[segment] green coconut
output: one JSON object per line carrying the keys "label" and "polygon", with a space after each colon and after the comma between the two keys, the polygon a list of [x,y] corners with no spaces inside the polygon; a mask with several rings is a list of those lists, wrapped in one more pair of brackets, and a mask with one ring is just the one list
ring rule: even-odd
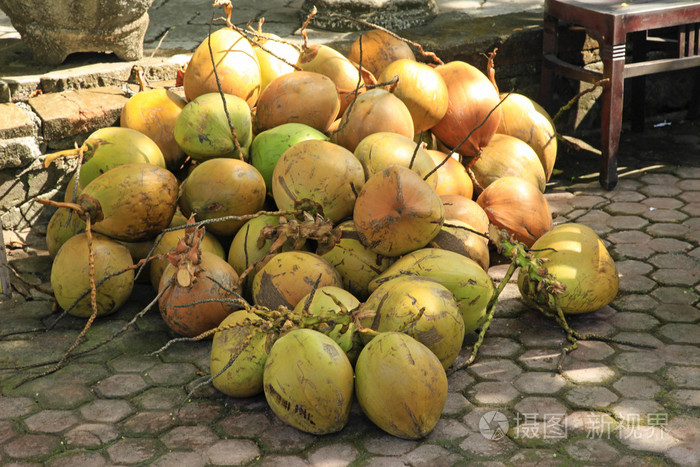
{"label": "green coconut", "polygon": [[77,200],[77,204],[90,213],[94,231],[119,240],[130,242],[145,240],[154,237],[167,227],[173,218],[177,206],[178,182],[175,176],[165,168],[151,164],[133,163],[118,166],[101,175],[84,187]]}
{"label": "green coconut", "polygon": [[[614,261],[598,236],[590,227],[576,223],[559,224],[536,240],[531,249],[534,258],[546,258],[547,262],[542,265],[558,281],[565,286],[565,290],[556,296],[557,303],[565,314],[575,314],[591,312],[606,306],[615,299],[619,288],[618,272]],[[522,272],[518,279],[518,285],[521,295],[528,304],[555,312],[555,307],[537,287],[538,282]]]}
{"label": "green coconut", "polygon": [[246,101],[239,97],[225,93],[226,109],[235,131],[232,133],[220,93],[206,93],[191,101],[183,108],[174,127],[174,136],[177,143],[188,156],[197,161],[203,161],[214,158],[223,157],[233,157],[246,160],[253,136],[251,112]]}
{"label": "green coconut", "polygon": [[439,420],[446,401],[448,385],[445,371],[439,360],[430,349],[405,333],[395,332],[385,332],[374,338],[361,352],[355,366],[355,391],[360,407],[370,420],[383,430],[396,437],[407,439],[421,439],[432,431]]}
{"label": "green coconut", "polygon": [[212,342],[210,361],[210,374],[215,377],[212,382],[215,388],[227,395],[233,397],[250,397],[263,392],[263,371],[273,340],[274,336],[263,331],[252,323],[258,323],[263,320],[253,313],[244,310],[240,310],[232,313],[220,323],[221,330],[215,333]]}
{"label": "green coconut", "polygon": [[[182,184],[179,205],[184,215],[188,216],[194,213],[198,221],[204,220],[217,219],[228,216],[240,216],[253,214],[259,211],[264,205],[266,193],[263,177],[253,166],[241,160],[228,158],[216,158],[202,162],[195,167]],[[207,225],[207,230],[217,235],[234,235],[246,220],[227,220],[213,223]]]}
{"label": "green coconut", "polygon": [[[408,137],[393,132],[380,132],[370,134],[361,140],[353,152],[360,161],[364,169],[366,178],[385,169],[390,165],[398,165],[409,168],[417,173],[423,178],[435,169],[436,165],[427,150],[419,143]],[[434,190],[437,186],[438,176],[430,176],[426,181]]]}
{"label": "green coconut", "polygon": [[[445,287],[436,281],[418,276],[401,276],[379,286],[370,296],[362,307],[360,322],[362,327],[381,332],[395,331],[406,333],[425,345],[436,355],[445,369],[449,367],[459,354],[464,338],[464,323],[453,294]],[[363,334],[363,339],[366,343],[372,338]]]}
{"label": "green coconut", "polygon": [[353,368],[344,352],[334,340],[322,333],[309,329],[295,329],[277,340],[270,351],[263,373],[264,391],[267,402],[275,414],[284,422],[295,428],[312,434],[319,435],[338,432],[348,423],[353,399]]}
{"label": "green coconut", "polygon": [[330,286],[342,287],[342,281],[339,275],[332,265],[318,255],[303,251],[290,251],[279,253],[271,257],[255,276],[252,286],[252,295],[255,305],[271,308],[285,307],[290,310],[294,309],[299,301],[313,290],[316,283],[317,287]]}
{"label": "green coconut", "polygon": [[[154,164],[165,169],[166,161],[160,148],[152,139],[137,130],[121,127],[106,127],[97,130],[91,134],[82,145],[83,155],[83,162],[80,169],[80,184],[83,188],[100,175],[119,165],[138,163]],[[43,163],[47,166],[55,159],[62,156],[77,155],[79,149],[72,149],[48,155]]]}
{"label": "green coconut", "polygon": [[365,178],[362,166],[353,153],[338,145],[330,142],[311,139],[297,143],[282,154],[274,168],[272,179],[272,191],[275,202],[279,209],[293,209],[297,201],[308,198],[322,206],[324,216],[332,221],[337,222],[352,215],[354,205],[359,192],[364,184]]}
{"label": "green coconut", "polygon": [[285,151],[299,142],[311,139],[320,140],[328,140],[328,137],[323,133],[307,125],[300,123],[285,123],[264,131],[256,135],[253,140],[250,149],[250,162],[262,175],[266,185],[268,192],[272,193],[272,176],[275,165]]}
{"label": "green coconut", "polygon": [[[90,295],[88,239],[86,233],[80,233],[68,239],[57,252],[52,265],[50,279],[55,298],[59,306],[74,316],[86,318],[93,314]],[[99,234],[93,233],[92,243],[94,254],[94,278],[97,285],[96,301],[97,305],[97,316],[109,315],[119,309],[129,297],[133,289],[135,272],[131,269],[119,274],[118,273],[133,266],[133,260],[127,248],[113,240]],[[76,305],[70,308],[78,300]]]}
{"label": "green coconut", "polygon": [[470,258],[454,252],[435,248],[423,248],[407,254],[395,261],[392,265],[369,284],[369,290],[374,291],[380,284],[394,279],[403,275],[417,275],[437,281],[451,291],[457,301],[465,326],[465,333],[471,333],[481,326],[486,315],[486,308],[495,290],[492,280],[480,265]]}
{"label": "green coconut", "polygon": [[55,257],[61,246],[70,238],[85,231],[85,222],[79,217],[77,213],[70,209],[65,207],[59,207],[51,217],[47,226],[46,238],[47,250],[52,257]]}

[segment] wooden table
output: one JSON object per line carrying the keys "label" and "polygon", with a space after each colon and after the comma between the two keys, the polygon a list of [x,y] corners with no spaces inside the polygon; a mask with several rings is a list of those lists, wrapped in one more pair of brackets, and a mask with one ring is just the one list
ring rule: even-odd
{"label": "wooden table", "polygon": [[[700,1],[676,0],[574,0],[545,0],[545,9],[543,29],[543,61],[540,100],[546,104],[550,98],[553,75],[558,74],[577,80],[592,83],[605,79],[602,96],[601,130],[602,158],[600,177],[601,185],[608,189],[614,188],[617,182],[617,157],[622,121],[624,78],[632,78],[634,128],[643,128],[644,110],[644,75],[700,66]],[[587,33],[599,43],[603,72],[599,73],[567,62],[558,56],[558,46],[560,35],[565,34],[567,25],[576,25],[585,28]],[[661,40],[652,34],[663,28],[674,28],[675,37],[664,45],[673,45],[675,50],[669,58],[647,60],[647,51],[654,44],[659,44]],[[693,92],[696,97],[700,95],[700,72]],[[628,36],[632,45],[631,55],[627,50]]]}

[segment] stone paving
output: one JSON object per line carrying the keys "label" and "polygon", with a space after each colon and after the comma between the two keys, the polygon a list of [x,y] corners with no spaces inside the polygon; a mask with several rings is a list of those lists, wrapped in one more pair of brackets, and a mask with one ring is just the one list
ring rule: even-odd
{"label": "stone paving", "polygon": [[[239,465],[400,466],[473,465],[699,465],[700,454],[700,168],[700,123],[679,122],[667,128],[649,129],[645,134],[623,134],[620,185],[613,191],[602,191],[595,176],[596,155],[562,148],[547,196],[557,224],[572,219],[592,227],[606,241],[620,272],[620,294],[611,305],[593,313],[569,319],[576,330],[655,347],[651,349],[598,341],[584,341],[565,358],[561,373],[556,368],[567,339],[555,323],[523,305],[515,284],[507,284],[496,316],[475,364],[449,377],[449,396],[440,421],[431,434],[421,441],[400,440],[380,431],[354,406],[349,425],[337,434],[315,437],[284,425],[269,411],[263,396],[244,399],[227,398],[209,386],[200,387],[189,401],[186,394],[208,374],[209,342],[180,342],[158,356],[148,355],[172,338],[157,311],[151,311],[106,345],[73,359],[60,371],[13,388],[22,377],[45,368],[9,369],[58,359],[80,331],[85,321],[65,316],[50,330],[44,331],[57,318],[46,290],[50,261],[36,228],[25,249],[9,248],[10,265],[34,288],[30,300],[18,294],[0,306],[3,337],[0,343],[0,462],[9,465]],[[149,285],[139,284],[130,302],[116,314],[96,321],[79,350],[89,348],[120,331],[155,296]],[[489,272],[495,281],[504,275],[505,265],[494,265]],[[475,336],[467,337],[463,354],[467,356]]]}

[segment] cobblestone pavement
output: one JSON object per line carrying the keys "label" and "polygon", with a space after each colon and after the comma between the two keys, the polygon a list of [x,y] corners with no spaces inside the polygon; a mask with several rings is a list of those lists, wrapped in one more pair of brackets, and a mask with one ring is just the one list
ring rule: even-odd
{"label": "cobblestone pavement", "polygon": [[[17,295],[0,306],[3,334],[17,333],[0,340],[0,462],[9,465],[124,465],[150,463],[154,465],[296,465],[428,466],[462,464],[507,465],[697,465],[700,458],[700,190],[700,122],[679,122],[667,127],[650,129],[644,134],[624,134],[620,183],[614,191],[601,190],[594,172],[598,159],[591,153],[562,149],[547,194],[557,224],[572,218],[593,228],[604,239],[616,261],[621,278],[619,297],[607,308],[569,320],[580,331],[655,346],[651,350],[597,341],[585,341],[565,359],[562,373],[555,370],[566,337],[552,321],[523,306],[514,283],[507,286],[477,362],[449,378],[449,396],[441,419],[429,437],[419,441],[402,440],[380,432],[355,406],[348,426],[336,435],[312,436],[284,425],[270,412],[263,397],[231,399],[206,386],[185,401],[187,392],[208,373],[209,343],[180,342],[158,356],[148,356],[171,338],[157,311],[146,312],[129,330],[97,350],[73,359],[60,371],[13,388],[20,379],[41,369],[5,369],[59,359],[85,322],[68,316],[49,331],[21,333],[44,328],[55,320],[50,297],[35,290],[33,300]],[[88,348],[121,330],[154,296],[148,285],[140,285],[128,304],[114,315],[96,321],[81,349]],[[38,235],[29,239],[31,248],[9,250],[11,264],[29,283],[48,288],[49,259]],[[495,281],[504,274],[504,265],[489,270]]]}

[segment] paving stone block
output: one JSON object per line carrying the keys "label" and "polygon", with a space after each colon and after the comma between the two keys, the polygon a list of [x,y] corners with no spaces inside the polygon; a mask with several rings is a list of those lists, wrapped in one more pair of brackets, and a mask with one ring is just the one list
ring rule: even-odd
{"label": "paving stone block", "polygon": [[695,417],[688,415],[682,415],[671,418],[663,428],[675,438],[681,441],[698,444],[697,441],[700,440],[700,418]]}
{"label": "paving stone block", "polygon": [[445,466],[452,465],[462,459],[460,456],[440,446],[432,444],[422,444],[422,445],[403,456],[403,460],[412,466],[430,467],[435,466]]}
{"label": "paving stone block", "polygon": [[191,449],[189,450],[205,449],[217,442],[218,437],[208,426],[177,426],[165,434],[160,438],[164,445],[171,449]]}
{"label": "paving stone block", "polygon": [[615,376],[615,372],[608,366],[602,363],[593,361],[581,360],[567,359],[563,365],[563,370],[562,375],[567,379],[575,383],[590,383],[601,384],[611,379]]}
{"label": "paving stone block", "polygon": [[10,440],[3,448],[4,451],[10,458],[30,460],[40,458],[60,449],[60,442],[58,436],[43,434],[22,434]]}
{"label": "paving stone block", "polygon": [[[403,461],[399,458],[382,456],[374,456],[376,457],[371,457],[359,464],[362,467],[408,467],[408,464]],[[266,466],[272,467],[273,464],[262,463]]]}
{"label": "paving stone block", "polygon": [[191,425],[207,425],[221,416],[221,414],[226,413],[224,405],[214,401],[189,401],[177,410],[176,414],[180,423]]}
{"label": "paving stone block", "polygon": [[108,364],[115,372],[130,373],[142,373],[159,363],[158,358],[154,356],[140,355],[123,355],[108,362]]}
{"label": "paving stone block", "polygon": [[665,185],[648,185],[640,188],[640,192],[649,197],[672,197],[676,196],[681,193],[681,189],[676,186],[672,185],[669,186]]}
{"label": "paving stone block", "polygon": [[627,426],[621,425],[616,434],[618,440],[629,449],[654,452],[663,452],[680,444],[679,441],[658,427],[635,425]]}
{"label": "paving stone block", "polygon": [[[578,347],[568,354],[571,357],[580,360],[584,360],[601,361],[606,359],[610,356],[614,354],[615,351],[606,343],[598,341],[578,341]],[[616,313],[613,317],[617,315]]]}
{"label": "paving stone block", "polygon": [[555,451],[546,449],[529,449],[527,450],[521,450],[510,459],[510,462],[514,465],[526,467],[545,466],[557,467],[570,465],[568,459],[563,459],[562,456]]}
{"label": "paving stone block", "polygon": [[613,387],[621,396],[634,399],[652,399],[662,388],[652,379],[646,376],[626,376],[628,375],[622,377],[612,385]]}
{"label": "paving stone block", "polygon": [[157,440],[149,439],[123,439],[114,444],[106,450],[111,460],[116,464],[129,464],[144,463],[154,458],[163,448]]}
{"label": "paving stone block", "polygon": [[479,354],[482,356],[505,357],[513,355],[520,351],[521,347],[518,343],[510,339],[498,337],[486,338],[479,350]]}
{"label": "paving stone block", "polygon": [[511,361],[506,359],[479,359],[469,366],[468,370],[480,380],[493,381],[499,381],[508,382],[513,380],[517,376],[522,373],[522,369]]}
{"label": "paving stone block", "polygon": [[65,441],[69,446],[76,447],[95,448],[107,444],[116,439],[121,435],[113,424],[89,423],[84,423],[72,429],[65,434]]}
{"label": "paving stone block", "polygon": [[657,173],[655,174],[647,174],[640,177],[640,182],[646,184],[653,185],[657,185],[672,186],[679,182],[679,177],[675,175],[671,174],[661,174]]}
{"label": "paving stone block", "polygon": [[688,233],[689,229],[686,225],[675,223],[665,223],[661,222],[650,225],[644,230],[649,234],[657,238],[664,237],[670,237],[679,239],[683,239]]}
{"label": "paving stone block", "polygon": [[639,216],[609,216],[606,222],[608,226],[614,230],[639,229],[643,227],[649,223],[649,221]]}
{"label": "paving stone block", "polygon": [[141,411],[119,423],[120,431],[129,436],[158,435],[173,427],[176,423],[174,415],[167,411],[154,410],[152,411]]}
{"label": "paving stone block", "polygon": [[622,399],[611,407],[613,413],[620,421],[620,426],[628,425],[647,424],[648,419],[657,415],[661,416],[667,414],[666,410],[658,403],[653,400],[643,399]]}
{"label": "paving stone block", "polygon": [[618,354],[615,358],[614,362],[616,367],[621,371],[627,373],[653,373],[660,369],[664,364],[664,359],[655,353],[640,351],[634,352],[623,352]]}
{"label": "paving stone block", "polygon": [[679,343],[700,344],[700,328],[697,324],[683,323],[670,323],[664,325],[659,328],[659,333],[674,343]]}
{"label": "paving stone block", "polygon": [[546,372],[528,372],[518,377],[514,382],[515,387],[521,391],[528,394],[554,394],[563,388],[566,384],[566,380],[559,374]]}
{"label": "paving stone block", "polygon": [[627,258],[646,259],[653,255],[656,252],[647,246],[633,243],[626,243],[624,244],[617,244],[611,249],[609,249],[610,253],[614,260],[618,260]]}
{"label": "paving stone block", "polygon": [[676,389],[669,392],[669,396],[675,401],[680,404],[685,406],[697,408],[700,407],[700,390],[692,389]]}
{"label": "paving stone block", "polygon": [[700,269],[698,267],[690,269],[681,269],[677,268],[671,269],[659,269],[652,274],[652,278],[659,284],[667,286],[680,286],[691,287],[696,284],[700,283]]}
{"label": "paving stone block", "polygon": [[430,432],[426,439],[429,442],[443,443],[448,442],[455,442],[460,440],[472,433],[465,425],[454,419],[445,418],[441,418],[437,423],[432,432]]}
{"label": "paving stone block", "polygon": [[475,384],[469,391],[469,392],[477,403],[484,404],[506,404],[516,399],[519,395],[518,391],[514,388],[510,382],[483,382]]}
{"label": "paving stone block", "polygon": [[568,410],[565,406],[561,404],[557,398],[551,397],[528,396],[520,401],[515,405],[515,409],[521,414],[524,419],[529,420],[533,420],[546,421],[556,417],[563,419],[567,415]]}
{"label": "paving stone block", "polygon": [[273,425],[268,417],[263,413],[251,412],[241,412],[243,413],[232,414],[227,416],[218,423],[224,433],[231,437],[254,438],[258,436],[267,429]]}
{"label": "paving stone block", "polygon": [[553,349],[532,349],[525,352],[518,357],[518,361],[524,366],[532,370],[553,370],[557,367],[561,353],[559,350]]}
{"label": "paving stone block", "polygon": [[66,410],[43,410],[26,418],[24,422],[30,432],[41,433],[59,433],[78,423],[78,418],[73,412]]}
{"label": "paving stone block", "polygon": [[642,215],[648,211],[648,207],[640,204],[636,202],[630,202],[616,201],[608,205],[603,208],[606,212],[612,215]]}
{"label": "paving stone block", "polygon": [[566,452],[574,459],[581,462],[589,462],[605,464],[609,464],[619,457],[619,452],[611,445],[609,441],[602,439],[595,438],[593,439],[582,439],[573,441],[565,447]]}
{"label": "paving stone block", "polygon": [[681,443],[680,445],[674,446],[669,449],[665,452],[666,456],[679,465],[684,466],[693,466],[697,465],[697,462],[700,457],[700,444],[694,443]]}
{"label": "paving stone block", "polygon": [[684,305],[691,305],[698,301],[698,294],[695,292],[682,287],[660,287],[651,293],[654,297],[662,303],[666,303]]}
{"label": "paving stone block", "polygon": [[166,454],[162,455],[148,465],[155,467],[170,467],[176,465],[179,467],[203,467],[210,464],[205,453],[197,452],[174,451]]}
{"label": "paving stone block", "polygon": [[137,396],[133,399],[133,403],[140,409],[147,410],[166,410],[171,409],[182,403],[185,399],[187,394],[181,387],[155,387],[147,390]]}
{"label": "paving stone block", "polygon": [[296,452],[301,451],[309,447],[315,442],[316,438],[309,434],[302,432],[280,422],[274,424],[267,429],[260,435],[259,440],[265,448],[273,452]]}
{"label": "paving stone block", "polygon": [[567,431],[570,436],[580,435],[584,435],[588,438],[601,438],[610,439],[613,434],[614,430],[617,425],[617,421],[607,413],[598,411],[584,410],[575,411],[567,415],[564,421]]}
{"label": "paving stone block", "polygon": [[502,456],[512,453],[516,450],[516,446],[511,440],[506,437],[496,440],[486,438],[480,433],[472,433],[459,444],[459,448],[467,454],[468,458],[475,456],[493,458],[493,457]]}
{"label": "paving stone block", "polygon": [[59,455],[46,464],[50,467],[65,467],[82,466],[101,467],[107,465],[107,461],[104,455],[98,452],[90,451],[79,451],[77,452],[71,452]]}
{"label": "paving stone block", "polygon": [[700,310],[696,306],[676,304],[664,304],[663,306],[659,306],[652,310],[654,315],[663,321],[674,322],[697,322],[700,318]]}
{"label": "paving stone block", "polygon": [[646,262],[641,261],[637,260],[625,260],[616,262],[616,267],[619,273],[623,275],[645,275],[654,270],[654,268]]}
{"label": "paving stone block", "polygon": [[594,386],[596,387],[577,387],[572,389],[565,394],[565,398],[574,406],[581,408],[599,409],[607,407],[618,399],[618,396],[606,388]]}
{"label": "paving stone block", "polygon": [[371,436],[364,439],[362,443],[363,446],[369,453],[390,456],[399,456],[407,453],[415,449],[418,444],[416,441],[402,439],[383,433],[382,433],[375,436]]}
{"label": "paving stone block", "polygon": [[695,389],[700,388],[700,368],[689,366],[671,366],[666,368],[665,377],[674,385],[683,388],[693,388]]}
{"label": "paving stone block", "polygon": [[466,410],[472,406],[467,399],[461,394],[456,392],[448,392],[446,402],[442,412],[443,415],[452,416],[457,416],[463,414],[465,410]]}
{"label": "paving stone block", "polygon": [[52,385],[51,389],[38,393],[38,400],[40,405],[46,409],[68,409],[78,407],[92,400],[94,396],[85,384],[80,384],[61,383]]}
{"label": "paving stone block", "polygon": [[186,384],[196,377],[197,373],[197,368],[193,365],[189,363],[166,363],[164,364],[158,364],[149,370],[146,374],[146,376],[153,384],[169,386]]}
{"label": "paving stone block", "polygon": [[39,116],[43,123],[43,135],[46,140],[59,140],[67,137],[90,133],[100,128],[117,125],[122,108],[128,99],[120,88],[112,86],[101,88],[65,91],[66,92],[43,94],[29,99],[29,103],[33,109]]}
{"label": "paving stone block", "polygon": [[[215,465],[241,465],[252,461],[260,455],[260,450],[256,444],[250,440],[233,439],[229,440],[220,440],[208,448],[205,451],[211,463]],[[331,448],[331,453],[339,457],[332,457],[333,460],[340,459],[345,460],[350,453],[343,451],[343,446],[328,446],[326,449]],[[353,447],[347,446],[354,451],[354,456],[349,459],[349,463],[357,457],[357,452]],[[325,460],[322,453],[320,460]]]}
{"label": "paving stone block", "polygon": [[646,313],[626,312],[618,312],[611,318],[610,322],[618,328],[622,330],[631,331],[647,331],[653,329],[659,325],[659,321],[652,316]]}
{"label": "paving stone block", "polygon": [[0,420],[12,419],[13,418],[18,418],[38,410],[38,407],[34,401],[28,397],[10,397],[0,396]]}
{"label": "paving stone block", "polygon": [[678,210],[662,209],[651,209],[641,214],[641,215],[650,221],[655,222],[680,222],[688,218],[687,214]]}
{"label": "paving stone block", "polygon": [[[276,455],[271,455],[265,456],[260,466],[263,467],[276,467],[282,465],[286,467],[305,467],[311,465],[303,459],[297,456],[290,456]],[[405,465],[402,461],[400,465]],[[375,457],[370,459],[376,459]],[[390,457],[385,459],[391,459]]]}
{"label": "paving stone block", "polygon": [[88,421],[108,423],[115,423],[125,418],[134,412],[133,408],[127,401],[121,400],[113,400],[97,399],[97,400],[81,406],[80,411],[84,419]]}
{"label": "paving stone block", "polygon": [[690,179],[683,180],[677,183],[677,185],[681,190],[686,191],[700,191],[700,180],[694,178]]}
{"label": "paving stone block", "polygon": [[104,379],[95,385],[95,390],[98,396],[106,398],[129,396],[137,394],[144,390],[148,385],[139,374],[117,374]]}

